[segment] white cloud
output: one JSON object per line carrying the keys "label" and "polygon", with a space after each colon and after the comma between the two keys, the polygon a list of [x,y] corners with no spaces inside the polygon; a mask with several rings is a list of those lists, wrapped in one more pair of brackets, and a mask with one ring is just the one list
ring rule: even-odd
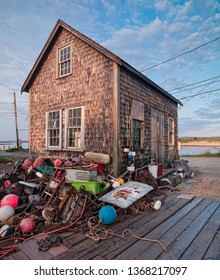
{"label": "white cloud", "polygon": [[[218,0],[190,0],[186,1],[150,0],[128,0],[124,1],[116,0],[111,1],[103,0],[98,1],[82,0],[26,0],[25,4],[21,1],[4,0],[4,5],[7,9],[0,9],[0,34],[1,38],[0,51],[0,99],[9,100],[8,93],[14,91],[18,92],[48,37],[58,18],[60,18],[89,37],[102,44],[136,68],[141,70],[182,53],[209,41],[219,36],[220,28],[219,21],[220,17]],[[192,80],[197,81],[216,75],[220,61],[219,52],[220,40],[214,43],[163,65],[144,72],[147,76],[164,88],[169,88],[188,83]],[[191,101],[182,108],[181,115],[194,111]],[[197,100],[191,100],[197,109],[203,106]],[[202,123],[197,123],[197,128],[202,128]],[[201,98],[199,101],[208,101]],[[23,97],[27,100],[28,96]]]}
{"label": "white cloud", "polygon": [[171,5],[170,1],[166,0],[159,0],[155,1],[154,5],[157,10],[161,11],[165,11],[171,7]]}

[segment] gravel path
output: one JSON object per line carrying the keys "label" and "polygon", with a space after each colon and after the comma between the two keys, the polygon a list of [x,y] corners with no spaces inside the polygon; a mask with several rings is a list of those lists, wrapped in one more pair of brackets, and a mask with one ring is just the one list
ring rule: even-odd
{"label": "gravel path", "polygon": [[[182,159],[187,160],[190,167],[195,173],[194,177],[192,178],[195,180],[190,180],[188,181],[190,182],[185,184],[181,190],[181,192],[185,193],[186,194],[192,194],[196,196],[205,197],[219,198],[220,200],[220,157],[182,157]],[[197,181],[197,182],[192,183],[189,181]]]}

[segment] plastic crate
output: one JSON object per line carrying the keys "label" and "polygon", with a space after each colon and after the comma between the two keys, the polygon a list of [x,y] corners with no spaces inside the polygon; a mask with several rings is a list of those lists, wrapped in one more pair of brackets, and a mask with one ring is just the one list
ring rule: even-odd
{"label": "plastic crate", "polygon": [[83,189],[83,187],[88,191],[93,193],[94,194],[99,194],[107,187],[106,182],[101,182],[97,181],[93,182],[89,181],[91,182],[72,182],[71,185],[77,190],[78,190],[82,187]]}

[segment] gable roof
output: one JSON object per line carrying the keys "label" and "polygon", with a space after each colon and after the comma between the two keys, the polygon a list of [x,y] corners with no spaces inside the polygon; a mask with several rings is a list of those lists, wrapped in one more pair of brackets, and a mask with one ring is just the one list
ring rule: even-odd
{"label": "gable roof", "polygon": [[35,78],[38,73],[55,42],[62,30],[65,29],[78,38],[95,49],[102,54],[119,65],[125,68],[132,73],[149,84],[154,88],[171,99],[178,104],[182,105],[182,103],[177,99],[170,94],[155,83],[140,72],[124,61],[119,57],[99,44],[73,28],[69,25],[63,21],[59,19],[56,24],[51,33],[42,50],[32,68],[23,84],[21,88],[21,92],[28,92]]}

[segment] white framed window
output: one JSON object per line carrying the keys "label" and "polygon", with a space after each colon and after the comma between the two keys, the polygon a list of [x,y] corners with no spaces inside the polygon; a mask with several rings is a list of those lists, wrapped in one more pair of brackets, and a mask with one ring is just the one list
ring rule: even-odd
{"label": "white framed window", "polygon": [[170,145],[174,145],[174,119],[170,118],[168,120],[168,144]]}
{"label": "white framed window", "polygon": [[50,111],[46,113],[46,147],[51,150],[56,149],[63,149],[82,150],[84,147],[84,120],[85,110],[84,105],[80,107],[76,107],[58,110]]}
{"label": "white framed window", "polygon": [[66,109],[66,127],[65,131],[66,139],[66,148],[83,148],[84,144],[84,106],[80,107],[78,107]]}
{"label": "white framed window", "polygon": [[59,77],[62,77],[71,74],[71,46],[69,45],[64,47],[60,49],[59,50],[59,55],[58,53],[59,59]]}
{"label": "white framed window", "polygon": [[46,113],[46,144],[47,148],[60,148],[61,146],[61,131],[62,127],[61,118],[61,114],[62,114],[61,110],[57,110],[55,111],[51,111]]}

